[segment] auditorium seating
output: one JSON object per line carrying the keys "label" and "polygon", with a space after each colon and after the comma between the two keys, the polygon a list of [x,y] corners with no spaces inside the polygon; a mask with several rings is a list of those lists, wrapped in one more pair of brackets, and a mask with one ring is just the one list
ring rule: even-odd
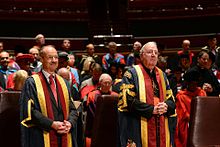
{"label": "auditorium seating", "polygon": [[100,97],[98,97],[96,107],[95,117],[94,119],[93,128],[92,141],[91,146],[94,147],[116,147],[117,145],[117,121],[117,108],[118,98],[114,96],[107,95],[103,95]]}
{"label": "auditorium seating", "polygon": [[220,145],[220,116],[219,118],[220,112],[220,97],[197,97],[193,99],[192,98],[191,107],[191,111],[190,122],[189,129],[190,127],[189,135],[189,139],[188,144],[189,142],[189,147],[219,147]]}
{"label": "auditorium seating", "polygon": [[0,146],[3,147],[20,147],[20,130],[19,111],[19,104],[20,92],[8,91],[10,92],[1,92],[0,95]]}

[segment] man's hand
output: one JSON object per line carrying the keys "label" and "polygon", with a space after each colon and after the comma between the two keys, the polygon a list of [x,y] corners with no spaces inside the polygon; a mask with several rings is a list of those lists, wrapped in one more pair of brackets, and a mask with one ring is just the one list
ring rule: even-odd
{"label": "man's hand", "polygon": [[168,105],[164,102],[160,102],[159,104],[158,102],[158,111],[159,115],[161,115],[167,112]]}
{"label": "man's hand", "polygon": [[69,132],[72,126],[70,122],[65,120],[64,119],[63,126],[58,129],[57,132],[57,133],[61,134],[65,134]]}
{"label": "man's hand", "polygon": [[153,114],[157,114],[161,115],[167,112],[168,105],[167,104],[163,102],[159,102],[158,104],[154,106]]}
{"label": "man's hand", "polygon": [[57,131],[60,127],[61,129],[64,124],[64,122],[57,121],[53,121],[52,126],[51,127],[55,130]]}

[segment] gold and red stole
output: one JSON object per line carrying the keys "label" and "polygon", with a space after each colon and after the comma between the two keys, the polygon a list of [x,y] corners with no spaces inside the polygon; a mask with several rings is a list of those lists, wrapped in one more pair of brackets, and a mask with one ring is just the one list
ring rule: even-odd
{"label": "gold and red stole", "polygon": [[[154,105],[154,96],[152,82],[151,78],[149,76],[142,65],[140,63],[139,65],[135,65],[134,67],[137,73],[139,86],[139,91],[140,101],[151,105]],[[156,128],[155,119],[153,116],[152,118],[148,120],[144,117],[141,117],[141,133],[142,147],[155,146],[156,142]],[[170,137],[168,125],[168,118],[167,118],[162,115],[160,117],[160,145],[164,147],[170,147]],[[159,101],[162,102],[166,100],[166,84],[164,78],[163,73],[160,69],[156,67],[155,69],[157,82],[158,82],[160,95]]]}
{"label": "gold and red stole", "polygon": [[[39,74],[32,75],[33,78],[36,84],[37,94],[38,99],[42,113],[45,116],[53,120],[54,120],[54,117],[50,95],[46,81],[42,72],[37,73]],[[60,101],[64,117],[64,120],[67,120],[69,115],[69,96],[68,89],[67,89],[65,81],[60,76],[56,75],[55,78],[57,86],[58,93],[58,97]],[[44,146],[47,147],[56,147],[58,146],[57,141],[56,131],[52,130],[48,132],[47,131],[43,131],[44,142]],[[72,147],[72,144],[71,133],[69,133],[62,136],[62,147]]]}

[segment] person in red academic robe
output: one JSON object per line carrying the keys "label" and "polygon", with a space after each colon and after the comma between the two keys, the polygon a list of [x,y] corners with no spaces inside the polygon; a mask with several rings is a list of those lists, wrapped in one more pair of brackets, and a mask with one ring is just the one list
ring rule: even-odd
{"label": "person in red academic robe", "polygon": [[86,104],[87,110],[86,127],[85,133],[86,137],[86,147],[90,147],[91,143],[92,132],[96,130],[92,130],[94,117],[95,117],[96,104],[97,98],[101,95],[107,95],[118,96],[118,94],[117,93],[112,91],[111,89],[112,85],[112,79],[110,75],[105,73],[101,75],[99,79],[100,88],[96,90],[92,91],[88,94],[88,98]]}
{"label": "person in red academic robe", "polygon": [[177,93],[176,98],[176,103],[177,121],[177,125],[175,135],[175,141],[176,147],[186,147],[187,145],[187,140],[190,116],[191,101],[193,97],[200,96],[206,96],[206,92],[198,86],[197,77],[198,79],[198,73],[194,71],[192,72],[187,72],[184,76],[184,81],[186,84],[186,89],[181,90]]}

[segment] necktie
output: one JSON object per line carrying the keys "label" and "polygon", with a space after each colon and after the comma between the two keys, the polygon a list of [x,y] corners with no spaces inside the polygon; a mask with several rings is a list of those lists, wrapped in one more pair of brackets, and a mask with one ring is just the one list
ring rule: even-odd
{"label": "necktie", "polygon": [[220,79],[220,71],[217,71],[216,76],[219,81]]}
{"label": "necktie", "polygon": [[49,77],[50,87],[53,93],[55,99],[58,104],[57,96],[57,93],[55,83],[53,79],[53,75],[50,75]]}

